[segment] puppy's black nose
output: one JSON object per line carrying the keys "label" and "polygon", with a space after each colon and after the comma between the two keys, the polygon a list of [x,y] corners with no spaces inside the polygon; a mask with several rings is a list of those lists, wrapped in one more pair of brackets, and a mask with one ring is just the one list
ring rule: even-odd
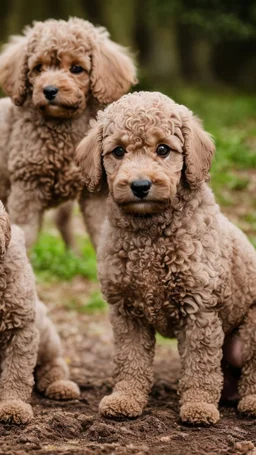
{"label": "puppy's black nose", "polygon": [[50,86],[46,86],[43,90],[43,94],[44,93],[46,99],[50,101],[54,99],[56,96],[58,92],[58,88],[54,87],[56,86],[48,85]]}
{"label": "puppy's black nose", "polygon": [[131,183],[131,187],[132,191],[136,197],[142,198],[146,197],[152,185],[152,182],[149,180],[136,180]]}

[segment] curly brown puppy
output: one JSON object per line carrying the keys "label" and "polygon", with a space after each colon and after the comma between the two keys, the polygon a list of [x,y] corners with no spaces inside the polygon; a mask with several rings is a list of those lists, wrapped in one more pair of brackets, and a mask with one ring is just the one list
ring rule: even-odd
{"label": "curly brown puppy", "polygon": [[19,424],[27,423],[33,416],[32,407],[26,402],[30,400],[34,379],[33,373],[35,368],[36,384],[39,391],[49,398],[64,400],[78,398],[80,393],[76,384],[68,379],[68,368],[61,356],[61,349],[60,340],[54,326],[46,314],[46,308],[36,295],[33,272],[26,255],[24,235],[18,226],[10,226],[9,218],[1,202],[0,205],[0,280],[1,314],[0,333],[1,349],[0,360],[1,364],[0,385],[0,421]]}
{"label": "curly brown puppy", "polygon": [[179,387],[182,421],[194,423],[216,423],[219,418],[218,404],[223,383],[221,364],[224,339],[238,329],[239,338],[228,338],[235,359],[230,355],[231,362],[243,365],[239,387],[240,397],[238,410],[256,416],[256,253],[244,234],[221,214],[212,192],[206,183],[214,150],[212,139],[203,129],[201,123],[190,110],[159,93],[140,92],[125,96],[98,114],[97,122],[78,148],[78,158],[89,189],[96,190],[106,175],[110,194],[107,203],[107,214],[98,251],[98,269],[103,293],[110,304],[115,346],[114,356],[116,384],[112,394],[103,398],[100,404],[100,412],[106,416],[139,416],[147,401],[153,378],[152,368],[156,330],[164,336],[177,337],[182,369]]}
{"label": "curly brown puppy", "polygon": [[[134,63],[124,48],[111,41],[105,29],[95,27],[89,22],[76,18],[72,18],[67,21],[50,20],[34,23],[33,27],[26,27],[23,36],[12,37],[0,56],[0,83],[5,91],[11,98],[0,100],[0,198],[4,203],[8,202],[8,208],[12,222],[21,226],[25,233],[27,247],[35,242],[44,211],[78,196],[83,186],[80,172],[74,162],[74,154],[76,146],[86,133],[90,119],[95,117],[97,110],[104,105],[115,100],[128,91],[131,85],[136,82]],[[85,191],[81,201],[82,210],[89,224],[88,228],[96,244],[98,218],[90,214],[94,204],[90,197],[87,206]],[[57,221],[61,229],[63,220],[68,224],[70,211],[64,211]],[[66,241],[70,243],[70,234],[64,229],[62,233]]]}

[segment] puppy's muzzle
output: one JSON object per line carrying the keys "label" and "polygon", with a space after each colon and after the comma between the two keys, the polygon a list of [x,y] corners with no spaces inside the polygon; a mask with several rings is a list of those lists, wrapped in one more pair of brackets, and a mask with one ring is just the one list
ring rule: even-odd
{"label": "puppy's muzzle", "polygon": [[50,86],[46,86],[43,90],[43,94],[44,93],[46,99],[50,101],[54,100],[58,92],[58,88],[54,87],[56,86],[48,85]]}
{"label": "puppy's muzzle", "polygon": [[142,199],[146,197],[147,196],[152,185],[152,182],[149,180],[136,180],[131,183],[131,189],[134,195],[139,198]]}

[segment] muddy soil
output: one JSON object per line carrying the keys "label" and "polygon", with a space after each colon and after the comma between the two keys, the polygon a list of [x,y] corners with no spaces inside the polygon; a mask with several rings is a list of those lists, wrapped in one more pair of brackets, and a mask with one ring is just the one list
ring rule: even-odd
{"label": "muddy soil", "polygon": [[[155,383],[147,406],[142,416],[136,419],[110,420],[101,418],[98,413],[98,403],[103,396],[111,391],[112,382],[111,377],[111,353],[112,347],[111,330],[106,312],[90,315],[74,313],[57,303],[53,294],[54,305],[50,303],[51,315],[57,326],[63,340],[65,358],[70,366],[72,378],[77,381],[81,389],[81,399],[62,403],[46,399],[35,392],[32,401],[35,416],[33,421],[26,426],[0,425],[0,455],[61,455],[99,455],[145,455],[188,455],[211,455],[256,454],[256,420],[244,418],[238,415],[234,406],[221,406],[221,420],[215,427],[191,427],[180,424],[178,409],[178,400],[176,392],[179,373],[179,360],[174,344],[161,344],[157,346],[155,365]],[[41,296],[51,300],[51,294],[45,289],[41,289]]]}

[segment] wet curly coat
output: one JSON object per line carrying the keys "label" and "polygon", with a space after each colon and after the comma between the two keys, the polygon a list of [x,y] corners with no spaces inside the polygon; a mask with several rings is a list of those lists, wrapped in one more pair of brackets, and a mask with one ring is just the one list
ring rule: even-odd
{"label": "wet curly coat", "polygon": [[31,400],[32,389],[34,382],[34,371],[36,366],[35,374],[37,389],[49,398],[64,400],[78,398],[80,393],[76,384],[68,379],[68,368],[61,356],[61,346],[59,337],[52,322],[47,317],[46,308],[36,295],[34,275],[26,254],[24,235],[21,229],[15,225],[11,227],[9,217],[4,208],[0,202],[0,281],[1,313],[0,332],[1,348],[0,361],[1,365],[0,382],[0,422],[23,424],[28,422],[33,416],[32,407],[26,402]]}
{"label": "wet curly coat", "polygon": [[[243,346],[241,355],[242,371],[239,387],[240,397],[238,410],[256,416],[256,252],[244,234],[222,214],[207,183],[214,147],[211,137],[204,131],[200,122],[190,110],[159,93],[140,92],[124,96],[98,114],[98,118],[88,135],[78,147],[77,156],[89,189],[93,191],[99,187],[106,175],[109,189],[106,219],[104,223],[98,253],[98,268],[103,294],[110,305],[115,347],[114,356],[116,385],[112,394],[103,398],[100,404],[100,412],[106,416],[138,416],[146,405],[153,378],[152,368],[156,330],[164,336],[177,337],[182,369],[179,384],[181,420],[193,423],[216,423],[219,418],[218,404],[223,384],[223,376],[221,368],[222,350],[225,336],[237,329]],[[149,181],[151,185],[142,197],[132,190],[132,182]]]}
{"label": "wet curly coat", "polygon": [[[12,97],[0,100],[0,199],[7,204],[11,220],[23,228],[28,246],[32,244],[36,239],[42,216],[45,210],[77,197],[83,187],[81,176],[73,158],[76,146],[86,133],[90,119],[95,117],[97,110],[104,105],[115,100],[128,91],[131,85],[136,82],[134,63],[128,54],[127,50],[111,41],[105,29],[95,27],[89,22],[76,18],[72,18],[67,21],[48,20],[44,22],[35,22],[33,26],[25,29],[23,36],[12,37],[0,56],[0,83],[6,94]],[[95,213],[93,200],[86,201],[86,191],[81,198],[81,209],[88,223],[88,227],[95,244],[98,230],[99,212]],[[63,230],[63,235],[69,243],[70,235]],[[63,218],[68,222],[69,214],[63,211]]]}

